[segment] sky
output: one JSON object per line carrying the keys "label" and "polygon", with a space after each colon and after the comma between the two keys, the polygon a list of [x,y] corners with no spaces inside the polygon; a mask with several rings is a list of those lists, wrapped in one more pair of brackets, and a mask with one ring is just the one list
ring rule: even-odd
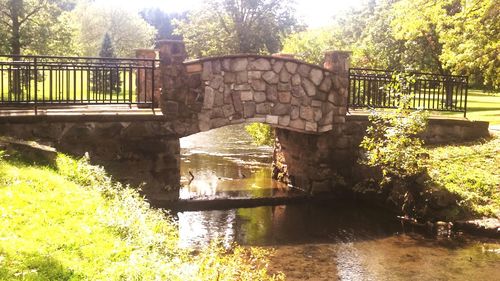
{"label": "sky", "polygon": [[[315,28],[327,25],[332,22],[333,16],[341,14],[352,7],[359,7],[364,0],[295,0],[296,4],[297,17],[300,19],[311,28]],[[158,7],[169,13],[176,12],[182,12],[201,7],[205,1],[201,0],[97,0],[96,2],[101,5],[108,5],[122,7],[134,10],[141,10],[150,7]]]}

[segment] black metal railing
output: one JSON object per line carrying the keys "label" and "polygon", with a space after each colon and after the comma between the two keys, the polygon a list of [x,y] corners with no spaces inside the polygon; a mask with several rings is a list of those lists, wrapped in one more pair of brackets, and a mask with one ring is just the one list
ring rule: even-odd
{"label": "black metal railing", "polygon": [[0,107],[30,107],[58,105],[72,105],[135,104],[145,107],[152,107],[155,103],[155,77],[155,70],[158,66],[158,61],[153,59],[119,58],[79,57],[31,56],[0,55]]}
{"label": "black metal railing", "polygon": [[[433,111],[463,112],[465,117],[467,109],[468,76],[444,75],[415,72],[407,73],[414,78],[414,82],[409,85],[409,91],[413,94],[412,109],[423,109]],[[392,108],[396,107],[397,96],[392,93],[388,89],[389,84],[394,82],[393,71],[372,69],[352,68],[349,71],[348,108]]]}

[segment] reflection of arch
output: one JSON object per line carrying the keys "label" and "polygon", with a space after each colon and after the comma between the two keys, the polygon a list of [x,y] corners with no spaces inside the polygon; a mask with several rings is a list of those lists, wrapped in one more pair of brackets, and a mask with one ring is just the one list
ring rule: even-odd
{"label": "reflection of arch", "polygon": [[243,54],[205,58],[185,62],[185,53],[182,42],[165,41],[161,46],[160,53],[163,80],[162,111],[167,118],[173,122],[176,133],[183,136],[232,124],[247,122],[261,122],[277,127],[310,134],[322,133],[332,130],[335,123],[344,123],[345,109],[347,93],[346,88],[339,74],[328,69],[293,59],[280,57]]}

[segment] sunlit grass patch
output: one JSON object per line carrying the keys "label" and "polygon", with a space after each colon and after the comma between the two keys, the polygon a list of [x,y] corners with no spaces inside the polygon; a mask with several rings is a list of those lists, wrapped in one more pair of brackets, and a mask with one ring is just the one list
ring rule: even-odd
{"label": "sunlit grass patch", "polygon": [[198,250],[196,254],[178,247],[177,227],[171,218],[163,211],[150,208],[135,190],[113,183],[102,168],[89,165],[85,159],[77,161],[64,155],[59,155],[56,168],[32,166],[0,158],[0,247],[0,280],[272,280],[283,276],[267,276],[267,251],[255,248],[246,249],[236,246],[231,249],[224,249],[214,243],[207,248]]}
{"label": "sunlit grass patch", "polygon": [[460,204],[465,208],[467,208],[480,215],[500,217],[500,137],[497,136],[489,140],[485,140],[467,144],[453,145],[446,146],[429,149],[430,161],[428,168],[432,180],[461,198]]}

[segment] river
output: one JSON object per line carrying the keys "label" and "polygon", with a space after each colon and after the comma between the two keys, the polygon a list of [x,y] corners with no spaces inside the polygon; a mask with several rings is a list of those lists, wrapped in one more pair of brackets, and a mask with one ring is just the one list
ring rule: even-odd
{"label": "river", "polygon": [[[289,280],[500,280],[500,241],[469,236],[457,233],[436,237],[403,225],[392,214],[352,202],[334,202],[326,204],[310,204],[189,212],[180,212],[174,215],[178,222],[181,247],[193,248],[205,245],[214,239],[219,239],[226,247],[235,242],[245,246],[262,246],[273,250],[269,266],[271,272],[283,271]],[[269,196],[279,192],[286,193],[286,186],[270,179],[272,148],[254,146],[241,124],[198,134],[181,140],[181,173],[184,186],[181,190],[181,197],[185,199],[215,198],[237,196]]]}

